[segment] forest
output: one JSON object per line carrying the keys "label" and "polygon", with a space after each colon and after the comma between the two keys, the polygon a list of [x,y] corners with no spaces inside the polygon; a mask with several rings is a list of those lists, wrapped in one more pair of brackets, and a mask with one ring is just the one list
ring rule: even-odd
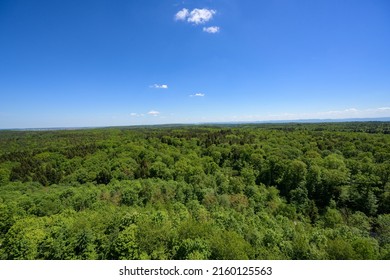
{"label": "forest", "polygon": [[195,260],[210,259],[276,259],[289,260],[390,259],[390,122],[352,122],[348,123],[316,123],[160,126],[49,130],[0,130],[0,259],[26,260],[35,259],[59,260],[82,259],[98,260],[143,259],[191,259]]}

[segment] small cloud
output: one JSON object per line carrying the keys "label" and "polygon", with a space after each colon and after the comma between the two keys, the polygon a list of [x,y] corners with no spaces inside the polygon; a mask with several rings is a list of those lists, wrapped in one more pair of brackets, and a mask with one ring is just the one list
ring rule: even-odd
{"label": "small cloud", "polygon": [[175,18],[175,20],[182,20],[182,21],[186,20],[186,19],[189,15],[189,10],[184,8],[183,9],[176,13]]}
{"label": "small cloud", "polygon": [[216,12],[215,10],[203,9],[193,9],[190,13],[188,9],[185,8],[177,12],[175,16],[175,20],[179,20],[183,21],[188,20],[186,21],[196,25],[205,23],[212,19]]}
{"label": "small cloud", "polygon": [[160,112],[153,110],[150,111],[146,114],[153,116],[157,116],[161,113]]}
{"label": "small cloud", "polygon": [[131,118],[132,117],[141,118],[139,117],[143,117],[146,115],[141,113],[142,114],[139,113],[130,113]]}
{"label": "small cloud", "polygon": [[161,84],[155,84],[149,87],[152,87],[150,88],[161,89],[168,89],[168,85],[164,84],[159,85]]}
{"label": "small cloud", "polygon": [[377,109],[379,111],[386,111],[390,110],[390,107],[382,107]]}
{"label": "small cloud", "polygon": [[192,97],[203,97],[206,95],[203,93],[196,93],[192,95],[189,96]]}
{"label": "small cloud", "polygon": [[342,115],[346,113],[360,113],[358,112],[360,111],[355,108],[349,108],[347,109],[334,111],[322,112],[323,114],[332,115]]}
{"label": "small cloud", "polygon": [[190,12],[190,13],[187,20],[188,22],[196,24],[203,24],[207,22],[212,19],[213,15],[217,13],[216,12],[215,10],[201,9],[195,9]]}
{"label": "small cloud", "polygon": [[220,29],[218,26],[212,26],[210,27],[203,27],[203,31],[208,33],[215,34],[213,33],[218,33]]}

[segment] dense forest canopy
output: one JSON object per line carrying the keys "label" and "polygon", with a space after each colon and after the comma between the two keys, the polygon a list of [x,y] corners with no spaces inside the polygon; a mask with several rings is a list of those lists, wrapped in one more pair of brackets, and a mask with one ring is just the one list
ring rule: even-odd
{"label": "dense forest canopy", "polygon": [[144,127],[46,131],[0,131],[0,259],[390,259],[390,122],[358,122],[354,123],[284,124]]}

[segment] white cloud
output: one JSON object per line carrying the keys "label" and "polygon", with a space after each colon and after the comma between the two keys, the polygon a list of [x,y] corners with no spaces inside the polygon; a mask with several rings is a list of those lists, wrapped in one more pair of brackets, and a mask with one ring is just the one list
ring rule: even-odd
{"label": "white cloud", "polygon": [[153,116],[157,116],[161,113],[155,110],[152,110],[150,111],[146,114]]}
{"label": "white cloud", "polygon": [[183,21],[188,20],[186,21],[196,25],[205,23],[212,19],[216,12],[215,10],[205,9],[206,8],[200,9],[193,9],[190,13],[188,9],[184,8],[175,14],[175,20],[179,20]]}
{"label": "white cloud", "polygon": [[139,118],[141,117],[144,117],[145,115],[146,114],[134,113],[134,112],[129,114],[131,115],[129,116]]}
{"label": "white cloud", "polygon": [[389,111],[390,109],[390,107],[382,107],[380,108],[376,109],[379,111]]}
{"label": "white cloud", "polygon": [[168,85],[164,84],[159,85],[161,84],[155,84],[149,87],[152,87],[150,88],[161,89],[168,89]]}
{"label": "white cloud", "polygon": [[336,116],[347,115],[359,113],[360,111],[355,108],[349,108],[347,109],[335,111],[321,112],[317,113],[317,114],[327,116],[325,115],[332,116]]}
{"label": "white cloud", "polygon": [[319,119],[331,119],[336,120],[334,119],[374,118],[384,118],[390,117],[390,107],[380,107],[378,108],[369,108],[363,109],[353,108],[349,108],[337,110],[326,111],[312,112],[290,113],[288,112],[276,114],[260,115],[252,114],[254,115],[236,115],[230,118],[227,118],[223,121],[241,121],[245,122],[258,121],[279,121],[290,120]]}
{"label": "white cloud", "polygon": [[218,26],[211,26],[209,27],[203,27],[203,31],[205,32],[215,34],[213,33],[218,33],[220,29]]}
{"label": "white cloud", "polygon": [[336,110],[320,112],[312,113],[307,113],[291,114],[287,113],[278,115],[270,115],[267,119],[273,119],[277,120],[281,119],[285,120],[300,119],[332,119],[355,118],[369,118],[388,117],[390,112],[390,107],[381,107],[379,108],[373,108],[363,109],[349,108],[342,110]]}
{"label": "white cloud", "polygon": [[185,8],[183,8],[183,9],[176,13],[175,18],[177,20],[184,20],[182,21],[186,20],[189,15],[189,10]]}
{"label": "white cloud", "polygon": [[207,22],[212,19],[213,15],[217,13],[216,12],[215,10],[201,9],[195,9],[191,11],[189,16],[188,17],[187,21],[196,24],[203,24]]}
{"label": "white cloud", "polygon": [[203,97],[206,95],[203,93],[196,93],[192,95],[189,96],[192,97]]}

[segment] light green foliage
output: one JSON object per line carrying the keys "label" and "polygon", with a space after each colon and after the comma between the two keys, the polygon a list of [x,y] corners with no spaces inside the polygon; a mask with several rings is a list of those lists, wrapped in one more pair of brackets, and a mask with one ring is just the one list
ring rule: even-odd
{"label": "light green foliage", "polygon": [[333,228],[337,227],[338,225],[342,225],[343,223],[343,219],[342,215],[337,209],[329,208],[328,208],[322,218],[323,225],[324,227]]}
{"label": "light green foliage", "polygon": [[136,234],[138,229],[136,225],[133,224],[126,228],[118,234],[118,236],[115,241],[113,245],[113,255],[115,259],[125,260],[128,259],[133,260],[140,259],[140,254],[137,242],[137,238]]}
{"label": "light green foliage", "polygon": [[363,213],[358,211],[354,213],[348,217],[348,224],[352,227],[353,227],[357,228],[360,232],[362,236],[364,236],[368,237],[370,233],[371,227],[371,223],[369,218]]}
{"label": "light green foliage", "polygon": [[38,255],[39,245],[45,236],[44,224],[48,218],[32,218],[27,218],[17,221],[8,231],[4,237],[4,244],[2,244],[7,259],[23,260],[24,259],[28,260],[37,259]]}
{"label": "light green foliage", "polygon": [[211,250],[209,247],[208,243],[204,240],[200,238],[197,238],[193,239],[186,239],[181,241],[179,247],[175,256],[175,259],[200,260],[208,260],[211,254]]}
{"label": "light green foliage", "polygon": [[10,172],[8,169],[2,168],[0,166],[0,186],[5,185],[9,182]]}

